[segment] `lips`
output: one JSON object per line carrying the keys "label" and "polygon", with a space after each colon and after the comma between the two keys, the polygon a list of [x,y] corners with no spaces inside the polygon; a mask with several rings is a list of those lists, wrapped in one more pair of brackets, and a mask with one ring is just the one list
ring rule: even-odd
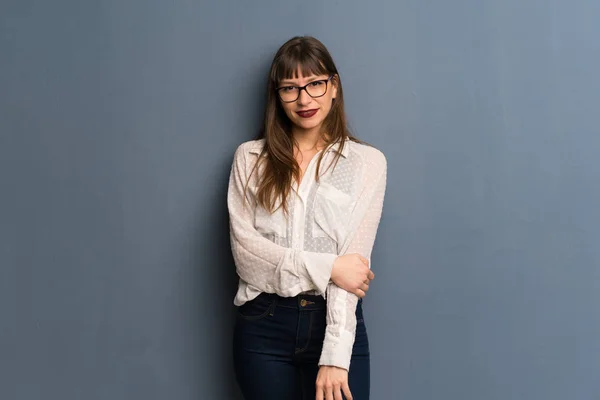
{"label": "lips", "polygon": [[300,117],[305,118],[309,118],[315,115],[318,110],[319,109],[312,109],[310,110],[298,111],[296,112]]}

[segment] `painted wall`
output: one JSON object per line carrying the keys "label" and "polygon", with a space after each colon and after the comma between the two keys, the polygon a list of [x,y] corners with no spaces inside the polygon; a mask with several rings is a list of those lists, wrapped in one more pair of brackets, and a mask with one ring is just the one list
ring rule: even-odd
{"label": "painted wall", "polygon": [[353,133],[385,151],[389,164],[389,181],[384,213],[372,259],[377,275],[364,305],[372,348],[372,399],[533,400],[600,399],[600,131],[598,121],[600,98],[600,3],[595,0],[554,1],[526,0],[332,1],[287,2],[230,0],[221,2],[107,1],[102,2],[10,0],[1,3],[0,29],[0,398],[9,400],[238,399],[229,358],[236,278],[229,250],[225,198],[230,164],[236,145],[254,136],[260,122],[267,68],[277,47],[296,34],[312,34],[328,45],[341,71]]}

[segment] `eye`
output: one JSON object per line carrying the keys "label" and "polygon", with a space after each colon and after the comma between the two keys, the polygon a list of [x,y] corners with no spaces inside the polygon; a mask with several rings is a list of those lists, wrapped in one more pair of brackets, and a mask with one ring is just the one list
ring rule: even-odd
{"label": "eye", "polygon": [[308,84],[312,87],[316,87],[324,85],[324,82],[322,81],[315,81]]}
{"label": "eye", "polygon": [[283,92],[290,92],[296,89],[295,88],[294,86],[286,86],[288,87],[283,87],[279,89]]}

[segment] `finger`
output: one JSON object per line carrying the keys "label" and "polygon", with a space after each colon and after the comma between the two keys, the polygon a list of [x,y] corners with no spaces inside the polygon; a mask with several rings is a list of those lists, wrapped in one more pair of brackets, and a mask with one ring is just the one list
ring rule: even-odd
{"label": "finger", "polygon": [[347,381],[342,384],[342,388],[344,395],[346,398],[346,400],[353,400],[353,398]]}
{"label": "finger", "polygon": [[373,271],[369,270],[368,275],[368,277],[370,280],[374,279],[375,275]]}
{"label": "finger", "polygon": [[324,400],[324,394],[323,387],[317,385],[316,392],[316,400]]}
{"label": "finger", "polygon": [[363,290],[359,289],[356,289],[354,292],[354,294],[358,296],[360,298],[364,298],[366,294]]}
{"label": "finger", "polygon": [[368,266],[369,265],[369,261],[364,257],[360,255],[359,256],[360,260],[366,265]]}
{"label": "finger", "polygon": [[369,289],[369,286],[366,284],[362,284],[364,285],[361,285],[360,289],[364,292],[366,293]]}
{"label": "finger", "polygon": [[329,387],[326,387],[326,400],[336,400],[334,399],[333,390],[334,390],[333,386]]}
{"label": "finger", "polygon": [[334,399],[337,400],[345,400],[342,397],[341,387],[339,386],[335,386],[334,391]]}

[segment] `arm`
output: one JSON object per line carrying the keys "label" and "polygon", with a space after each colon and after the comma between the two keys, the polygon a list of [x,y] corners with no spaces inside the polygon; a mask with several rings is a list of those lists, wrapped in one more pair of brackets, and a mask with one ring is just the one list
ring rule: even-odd
{"label": "arm", "polygon": [[[294,296],[304,291],[316,290],[320,293],[324,294],[330,279],[332,267],[338,255],[303,251],[280,246],[263,237],[254,227],[254,199],[250,198],[250,204],[244,197],[244,188],[248,178],[247,174],[250,169],[246,161],[246,152],[242,143],[236,150],[230,176],[228,192],[228,205],[230,224],[230,237],[232,251],[237,273],[241,279],[262,292],[273,293],[286,297]],[[252,197],[248,191],[245,197]]]}
{"label": "arm", "polygon": [[[357,296],[342,289],[331,282],[327,288],[327,325],[324,342],[319,364],[339,367],[349,370],[351,355],[355,337],[356,325],[356,317],[355,313],[358,300]],[[365,187],[363,196],[359,203],[363,205],[363,211],[357,210],[355,226],[341,249],[339,254],[357,253],[368,259],[370,264],[371,254],[382,213],[387,177],[387,166],[385,158],[382,154],[375,164],[366,168]]]}

